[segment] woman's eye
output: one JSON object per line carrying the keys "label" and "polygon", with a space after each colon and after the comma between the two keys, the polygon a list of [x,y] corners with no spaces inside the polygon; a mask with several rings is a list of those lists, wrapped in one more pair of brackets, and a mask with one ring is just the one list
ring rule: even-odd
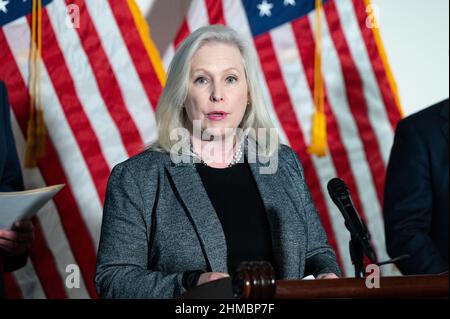
{"label": "woman's eye", "polygon": [[237,82],[238,78],[237,80],[237,77],[234,76],[230,76],[226,78],[227,83],[233,83]]}
{"label": "woman's eye", "polygon": [[204,77],[200,77],[196,78],[194,82],[197,84],[207,84],[208,82],[206,78]]}

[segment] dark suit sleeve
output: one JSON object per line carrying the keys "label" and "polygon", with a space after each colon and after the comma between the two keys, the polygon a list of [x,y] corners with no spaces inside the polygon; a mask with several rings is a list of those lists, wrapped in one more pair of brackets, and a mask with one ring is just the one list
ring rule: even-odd
{"label": "dark suit sleeve", "polygon": [[5,273],[6,272],[11,272],[21,268],[25,266],[27,262],[28,256],[26,253],[25,255],[19,256],[4,256],[3,259],[4,265],[3,265]]}
{"label": "dark suit sleeve", "polygon": [[296,174],[299,179],[298,185],[302,187],[300,189],[302,196],[302,200],[306,214],[307,228],[307,246],[305,270],[305,276],[310,275],[314,275],[316,278],[319,274],[328,273],[334,273],[339,276],[341,276],[341,272],[337,262],[336,256],[332,248],[329,246],[327,236],[322,225],[310,192],[307,186],[303,171],[303,168],[297,155],[292,149],[291,151],[292,159],[296,168]]}
{"label": "dark suit sleeve", "polygon": [[3,140],[0,144],[3,155],[4,156],[5,164],[2,171],[0,166],[0,192],[23,190],[23,182],[20,164],[17,154],[15,143],[11,128],[9,105],[6,88],[3,82],[0,82],[0,112],[2,112],[0,120],[2,121],[0,128]]}
{"label": "dark suit sleeve", "polygon": [[[0,112],[2,112],[0,115],[0,129],[3,136],[0,137],[4,141],[0,141],[1,151],[4,162],[3,171],[0,167],[0,192],[11,191],[18,191],[23,190],[23,183],[20,163],[18,158],[14,139],[11,128],[9,105],[6,87],[3,82],[0,81]],[[4,271],[13,271],[22,267],[26,264],[27,259],[27,255],[19,256],[5,256],[3,258],[3,263]]]}
{"label": "dark suit sleeve", "polygon": [[140,190],[130,170],[124,164],[120,164],[113,169],[109,179],[104,207],[100,242],[97,257],[97,265],[95,280],[97,291],[102,298],[172,298],[181,294],[186,291],[182,284],[183,273],[164,273],[157,271],[153,271],[148,268],[148,242],[150,236],[148,230],[152,227],[145,222],[143,202]]}
{"label": "dark suit sleeve", "polygon": [[432,188],[430,172],[429,152],[427,144],[420,132],[410,123],[401,121],[398,126],[387,170],[384,197],[384,213],[387,250],[391,258],[406,254],[411,256],[408,260],[402,261],[397,264],[402,274],[417,274],[438,273],[447,270],[447,265],[434,246],[429,234],[431,226],[433,203]]}

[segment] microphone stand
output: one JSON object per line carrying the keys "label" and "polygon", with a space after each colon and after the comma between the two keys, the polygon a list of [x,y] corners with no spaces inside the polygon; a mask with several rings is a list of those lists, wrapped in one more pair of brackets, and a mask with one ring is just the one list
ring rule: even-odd
{"label": "microphone stand", "polygon": [[349,242],[349,247],[351,259],[355,269],[355,278],[361,278],[365,276],[364,261],[364,257],[367,256],[370,261],[377,266],[381,266],[394,263],[398,261],[406,259],[410,257],[409,255],[402,255],[392,259],[387,260],[382,262],[378,262],[376,256],[372,247],[370,243],[370,234],[366,226],[362,220],[364,234],[363,232],[362,236],[356,232],[350,231],[351,235],[351,239]]}
{"label": "microphone stand", "polygon": [[364,253],[363,248],[359,240],[357,240],[352,234],[350,242],[349,243],[349,248],[351,259],[355,269],[355,278],[361,278],[365,275],[363,262],[364,260]]}

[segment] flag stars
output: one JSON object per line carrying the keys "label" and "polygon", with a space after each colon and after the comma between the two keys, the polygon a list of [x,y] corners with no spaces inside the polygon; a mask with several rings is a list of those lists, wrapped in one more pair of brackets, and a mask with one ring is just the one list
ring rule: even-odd
{"label": "flag stars", "polygon": [[3,13],[7,14],[7,9],[6,7],[9,3],[9,1],[5,0],[0,0],[0,11],[5,12]]}
{"label": "flag stars", "polygon": [[295,6],[296,4],[295,0],[284,0],[284,6],[290,6],[288,5]]}
{"label": "flag stars", "polygon": [[259,14],[261,17],[266,16],[271,16],[271,11],[274,5],[271,3],[269,3],[265,0],[263,0],[262,3],[258,4],[257,7],[260,12],[259,13]]}

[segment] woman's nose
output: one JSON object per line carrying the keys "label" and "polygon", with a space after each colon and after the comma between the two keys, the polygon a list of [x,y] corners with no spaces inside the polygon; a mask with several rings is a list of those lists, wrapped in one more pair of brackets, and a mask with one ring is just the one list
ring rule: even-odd
{"label": "woman's nose", "polygon": [[219,85],[214,85],[213,89],[210,96],[210,101],[215,102],[221,102],[225,99],[223,99],[223,95],[220,87],[217,86]]}

